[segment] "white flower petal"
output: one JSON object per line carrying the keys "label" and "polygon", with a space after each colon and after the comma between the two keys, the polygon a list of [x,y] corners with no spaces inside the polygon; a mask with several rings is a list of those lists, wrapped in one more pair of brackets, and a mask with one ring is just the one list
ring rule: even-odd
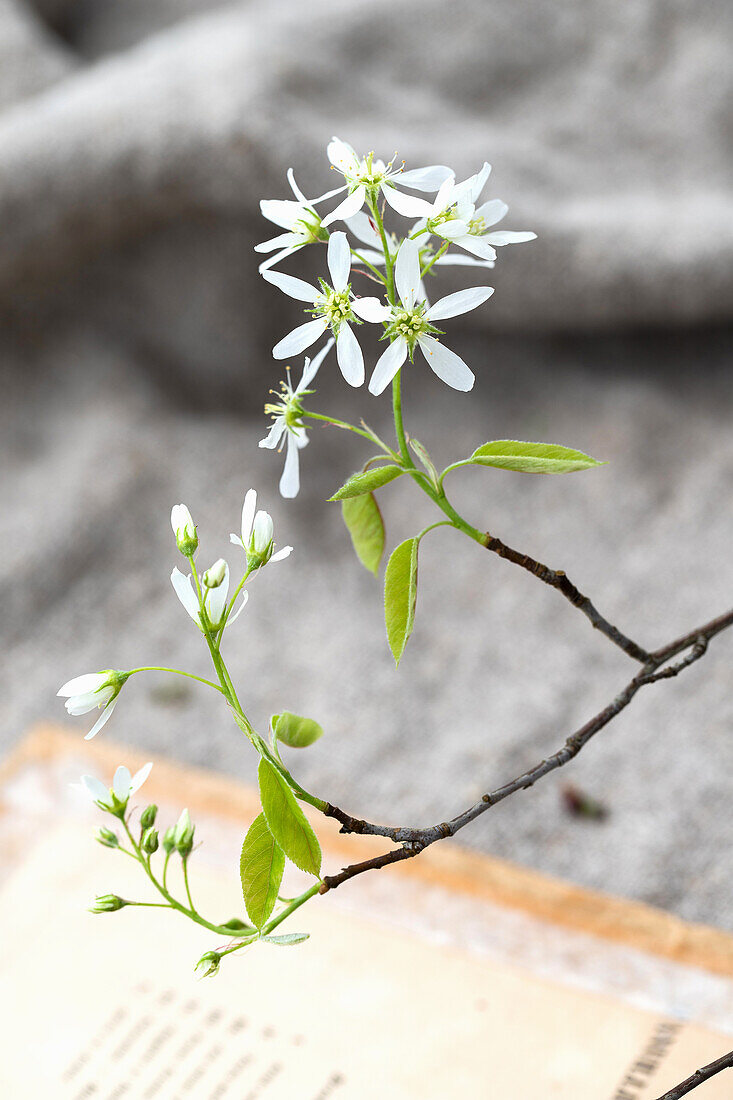
{"label": "white flower petal", "polygon": [[493,294],[494,289],[490,287],[473,287],[445,296],[433,305],[427,312],[428,319],[432,321],[445,319],[463,314],[476,308],[488,299]]}
{"label": "white flower petal", "polygon": [[394,377],[406,359],[407,353],[407,343],[404,337],[400,337],[392,342],[382,354],[377,362],[369,383],[369,392],[375,395],[381,394]]}
{"label": "white flower petal", "polygon": [[440,213],[457,201],[455,196],[456,188],[455,179],[452,175],[444,181],[441,185],[436,196],[432,209],[434,214]]}
{"label": "white flower petal", "polygon": [[364,211],[360,211],[350,217],[346,222],[347,227],[352,234],[360,241],[374,248],[381,248],[381,239],[377,229],[369,216]]}
{"label": "white flower petal", "polygon": [[287,169],[287,178],[296,199],[300,202],[307,205],[307,200],[297,184],[294,175],[292,167]]}
{"label": "white flower petal", "polygon": [[234,622],[239,616],[247,603],[249,594],[246,589],[242,592],[242,597],[238,607],[230,615],[228,621],[228,625]]}
{"label": "white flower petal", "polygon": [[349,324],[345,322],[340,327],[336,343],[337,359],[343,378],[352,386],[357,387],[363,384],[365,376],[363,354],[356,338]]}
{"label": "white flower petal", "polygon": [[522,232],[502,231],[498,231],[486,235],[485,240],[498,247],[510,244],[523,243],[536,239],[538,235],[529,231]]}
{"label": "white flower petal", "polygon": [[281,261],[296,252],[299,248],[304,247],[302,243],[283,249],[270,257],[258,266],[258,271],[261,275],[265,270],[269,270]]}
{"label": "white flower petal", "polygon": [[297,234],[286,232],[259,244],[254,247],[254,251],[260,253],[265,253],[273,251],[279,248],[288,247],[291,245],[297,245],[302,243],[302,238]]}
{"label": "white flower petal", "polygon": [[328,241],[327,260],[334,290],[343,291],[347,286],[351,265],[350,249],[345,232],[340,231],[332,233]]}
{"label": "white flower petal", "polygon": [[355,151],[351,145],[334,136],[329,143],[327,147],[327,155],[331,163],[335,168],[344,173],[353,173],[359,170],[359,159]]}
{"label": "white flower petal", "polygon": [[436,233],[444,238],[448,240],[454,240],[462,237],[468,234],[469,228],[465,221],[458,219],[452,219],[443,223],[436,228]]}
{"label": "white flower petal", "polygon": [[171,574],[171,582],[180,601],[192,619],[198,624],[200,623],[198,599],[193,589],[190,576],[184,576],[176,566]]}
{"label": "white flower petal", "polygon": [[279,491],[284,498],[291,499],[297,496],[300,487],[299,466],[299,449],[292,435],[288,434],[286,456],[283,472],[279,485]]}
{"label": "white flower petal", "polygon": [[[240,536],[230,532],[230,543],[238,546],[243,549],[245,549],[244,545]],[[260,442],[260,446],[263,444]]]}
{"label": "white flower petal", "polygon": [[388,205],[400,215],[410,218],[430,217],[433,212],[433,205],[422,198],[402,193],[393,186],[386,184],[382,188],[382,193]]}
{"label": "white flower petal", "polygon": [[468,181],[469,185],[467,199],[475,205],[487,180],[491,171],[491,165],[485,161],[481,169],[472,179]]}
{"label": "white flower petal", "polygon": [[351,304],[353,312],[362,319],[368,322],[376,323],[385,321],[390,316],[391,310],[389,306],[376,297],[366,297],[354,299]]}
{"label": "white flower petal", "polygon": [[367,262],[375,266],[385,265],[385,261],[383,253],[374,251],[370,249],[366,249],[360,248],[357,255],[352,256],[352,266],[360,265],[363,262]]}
{"label": "white flower petal", "polygon": [[229,567],[225,562],[225,572],[223,580],[220,585],[213,589],[208,590],[206,604],[208,617],[214,627],[219,625],[223,616],[227,600],[229,585]]}
{"label": "white flower petal", "polygon": [[465,392],[471,390],[475,381],[475,376],[465,362],[455,353],[431,337],[422,335],[418,340],[419,345],[428,364],[435,374],[443,381],[454,389]]}
{"label": "white flower petal", "polygon": [[295,394],[300,394],[308,387],[315,377],[320,367],[326,356],[333,346],[335,341],[332,336],[320,351],[315,356],[312,360],[306,359],[300,381],[295,390]]}
{"label": "white flower petal", "polygon": [[112,789],[117,798],[121,801],[125,801],[129,797],[131,785],[131,774],[128,768],[121,764],[116,770],[113,778]]}
{"label": "white flower petal", "polygon": [[[274,421],[266,437],[259,441],[258,445],[260,448],[275,449],[278,447],[283,434],[287,431],[287,429],[284,417],[278,416]],[[236,541],[233,536],[231,541]]]}
{"label": "white flower petal", "polygon": [[83,674],[72,679],[65,683],[57,692],[57,696],[63,697],[91,693],[95,693],[103,686],[106,681],[107,677],[99,673],[91,673],[89,674]]}
{"label": "white flower petal", "polygon": [[297,327],[288,334],[273,348],[272,353],[275,359],[284,359],[302,352],[317,340],[327,328],[328,324],[325,318],[318,318]]}
{"label": "white flower petal", "polygon": [[250,488],[245,495],[242,511],[241,522],[241,534],[243,545],[249,542],[252,531],[253,522],[256,510],[257,494],[256,489]]}
{"label": "white flower petal", "polygon": [[310,284],[302,280],[279,271],[273,271],[268,269],[261,272],[263,278],[277,287],[292,298],[312,304],[321,292]]}
{"label": "white flower petal", "polygon": [[274,554],[270,557],[270,562],[275,562],[286,559],[291,553],[294,547],[287,545]]}
{"label": "white flower petal", "polygon": [[100,780],[95,777],[88,775],[81,776],[81,782],[84,788],[94,802],[101,802],[107,805],[110,801],[110,791]]}
{"label": "white flower petal", "polygon": [[114,710],[117,704],[118,699],[116,698],[105,707],[100,716],[90,731],[85,736],[85,740],[90,740],[99,732],[111,717]]}
{"label": "white flower petal", "polygon": [[486,228],[487,228],[501,221],[506,215],[509,209],[506,203],[499,199],[493,199],[481,205],[475,212],[476,218],[482,219]]}
{"label": "white flower petal", "polygon": [[303,209],[301,203],[291,200],[260,200],[260,209],[264,217],[282,228],[290,230],[303,216]]}
{"label": "white flower petal", "polygon": [[419,248],[416,242],[408,238],[403,241],[398,254],[395,266],[395,282],[400,299],[408,310],[413,307],[420,282],[420,271]]}
{"label": "white flower petal", "polygon": [[366,196],[366,188],[362,185],[360,185],[349,195],[329,214],[322,221],[322,226],[326,227],[335,221],[348,219],[362,209]]}
{"label": "white flower petal", "polygon": [[253,535],[255,552],[263,553],[271,542],[274,534],[274,525],[271,516],[266,511],[260,510],[256,514],[253,526]]}
{"label": "white flower petal", "polygon": [[397,178],[399,184],[414,189],[426,192],[433,192],[438,190],[443,183],[454,175],[453,171],[446,166],[435,165],[404,171]]}
{"label": "white flower petal", "polygon": [[474,235],[467,234],[453,240],[454,244],[466,250],[484,260],[494,261],[496,258],[496,252],[487,242],[488,238],[478,237]]}
{"label": "white flower petal", "polygon": [[492,269],[496,266],[494,261],[481,259],[459,253],[452,253],[448,252],[435,261],[436,265],[447,266],[461,266],[478,267],[488,269]]}
{"label": "white flower petal", "polygon": [[147,779],[153,767],[153,761],[146,763],[142,768],[138,770],[132,778],[130,788],[130,794],[136,793]]}

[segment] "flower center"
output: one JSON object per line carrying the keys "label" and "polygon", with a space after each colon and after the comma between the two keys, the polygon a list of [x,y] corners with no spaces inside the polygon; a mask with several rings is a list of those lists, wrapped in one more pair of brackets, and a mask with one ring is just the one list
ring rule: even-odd
{"label": "flower center", "polygon": [[299,429],[303,427],[302,418],[304,411],[303,407],[299,399],[288,386],[285,382],[280,382],[280,391],[270,391],[281,400],[271,403],[265,403],[264,412],[275,419],[282,417],[288,429]]}
{"label": "flower center", "polygon": [[304,239],[304,243],[309,244],[328,240],[328,232],[321,227],[321,220],[315,212],[308,210],[301,219],[294,223],[292,232],[296,233]]}
{"label": "flower center", "polygon": [[392,313],[391,320],[386,334],[392,339],[400,337],[406,340],[411,354],[414,346],[420,336],[437,331],[430,324],[426,316],[426,303],[420,303],[409,309],[402,306],[394,307]]}
{"label": "flower center", "polygon": [[486,229],[484,216],[477,216],[469,221],[468,226],[468,230],[469,234],[479,236],[483,235]]}
{"label": "flower center", "polygon": [[351,307],[350,285],[340,292],[323,284],[324,294],[314,303],[315,307],[313,311],[315,315],[325,317],[332,332],[336,335],[342,322],[355,320]]}
{"label": "flower center", "polygon": [[453,205],[440,212],[428,220],[426,228],[430,231],[434,231],[441,225],[455,218],[457,214],[457,205]]}

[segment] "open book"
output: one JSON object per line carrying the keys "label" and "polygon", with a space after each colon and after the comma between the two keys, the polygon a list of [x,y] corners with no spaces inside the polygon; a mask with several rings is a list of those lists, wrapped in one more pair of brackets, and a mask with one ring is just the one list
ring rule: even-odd
{"label": "open book", "polygon": [[[0,971],[4,1024],[0,1036],[0,1096],[5,1100],[118,1100],[325,1100],[450,1100],[465,1097],[495,1100],[650,1100],[733,1045],[733,937],[630,903],[598,895],[453,847],[436,847],[408,864],[369,876],[306,906],[287,930],[308,931],[311,939],[296,947],[259,944],[226,961],[217,977],[198,981],[192,969],[199,956],[222,941],[175,914],[147,908],[94,916],[86,911],[97,892],[148,900],[143,874],[133,861],[93,843],[92,832],[101,815],[67,786],[85,770],[106,779],[120,760],[136,767],[139,753],[41,730],[24,743],[2,772],[0,932],[4,946]],[[236,864],[242,837],[257,810],[254,794],[225,779],[157,762],[144,793],[160,805],[159,819],[168,824],[187,804],[198,828],[192,885],[201,909],[223,920],[243,912]],[[331,871],[373,849],[370,838],[344,838],[320,821],[325,867]],[[700,1100],[731,1100],[733,1081],[723,1074],[699,1089]]]}

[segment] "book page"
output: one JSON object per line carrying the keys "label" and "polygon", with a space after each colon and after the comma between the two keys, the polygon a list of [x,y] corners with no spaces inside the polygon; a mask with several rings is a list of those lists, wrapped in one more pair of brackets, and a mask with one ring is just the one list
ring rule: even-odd
{"label": "book page", "polygon": [[[225,961],[218,976],[198,981],[192,969],[201,953],[222,941],[178,915],[161,910],[132,908],[96,916],[85,911],[96,893],[112,891],[133,899],[153,900],[134,861],[93,844],[87,827],[71,823],[46,832],[0,892],[0,929],[5,947],[0,972],[0,994],[6,1012],[0,1040],[0,1096],[21,1100],[45,1095],[70,1100],[173,1100],[190,1097],[206,1100],[290,1100],[485,1097],[500,1100],[649,1100],[732,1046],[730,1037],[610,998],[539,978],[524,969],[472,951],[440,944],[339,907],[336,894],[317,898],[290,921],[289,930],[309,931],[311,939],[296,947],[258,944]],[[222,920],[242,911],[236,873],[202,866],[192,882],[201,908]],[[730,1100],[733,1084],[724,1074],[701,1088],[701,1100]]]}

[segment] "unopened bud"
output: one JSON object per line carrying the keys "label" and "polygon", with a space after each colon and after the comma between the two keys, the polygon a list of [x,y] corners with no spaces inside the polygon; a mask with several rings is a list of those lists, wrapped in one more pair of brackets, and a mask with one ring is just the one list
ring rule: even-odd
{"label": "unopened bud", "polygon": [[144,852],[149,855],[154,854],[157,850],[159,845],[158,830],[154,828],[150,828],[143,834],[141,845]]}
{"label": "unopened bud", "polygon": [[142,830],[150,829],[154,824],[156,819],[158,808],[156,804],[150,804],[142,812],[140,821]]}
{"label": "unopened bud", "polygon": [[226,574],[227,564],[225,560],[220,557],[203,575],[203,581],[205,586],[210,589],[218,588],[222,583]]}
{"label": "unopened bud", "polygon": [[176,845],[175,832],[176,834],[176,826],[170,826],[166,831],[164,835],[162,845],[164,850],[168,855],[172,852]]}
{"label": "unopened bud", "polygon": [[267,563],[272,555],[273,551],[273,545],[274,527],[272,519],[267,512],[260,510],[255,515],[252,532],[247,550],[247,556],[248,568],[251,570]]}
{"label": "unopened bud", "polygon": [[195,971],[200,971],[200,977],[212,976],[218,972],[221,959],[221,955],[215,951],[208,951],[202,955],[195,966]]}
{"label": "unopened bud", "polygon": [[117,895],[107,894],[109,895],[98,896],[95,900],[95,905],[91,907],[90,912],[94,913],[113,912],[121,909],[128,904],[125,900]]}
{"label": "unopened bud", "polygon": [[176,825],[175,830],[175,847],[182,856],[187,856],[192,849],[195,826],[192,824],[189,813],[186,807],[182,812]]}
{"label": "unopened bud", "polygon": [[177,547],[184,556],[189,557],[193,555],[198,547],[198,538],[195,525],[188,508],[183,503],[173,506],[171,513],[171,525],[176,538]]}
{"label": "unopened bud", "polygon": [[95,834],[95,839],[104,846],[112,848],[117,848],[119,845],[119,841],[117,835],[110,829],[106,827],[100,827]]}

